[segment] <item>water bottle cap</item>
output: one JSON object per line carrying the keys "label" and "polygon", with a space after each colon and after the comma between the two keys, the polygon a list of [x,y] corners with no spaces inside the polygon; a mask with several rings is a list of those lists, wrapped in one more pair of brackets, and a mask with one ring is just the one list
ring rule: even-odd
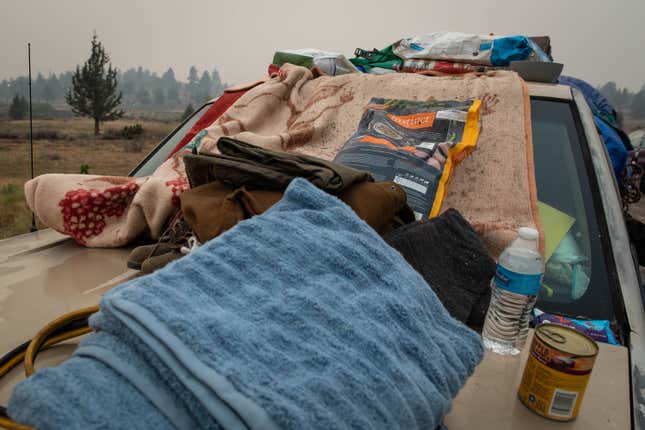
{"label": "water bottle cap", "polygon": [[531,241],[535,241],[537,240],[539,235],[537,230],[533,228],[527,227],[521,227],[519,230],[519,237],[522,239]]}

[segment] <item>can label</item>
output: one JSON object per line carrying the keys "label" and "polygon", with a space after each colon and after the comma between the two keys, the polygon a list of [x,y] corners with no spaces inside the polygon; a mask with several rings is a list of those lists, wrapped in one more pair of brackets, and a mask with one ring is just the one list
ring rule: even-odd
{"label": "can label", "polygon": [[571,354],[554,349],[539,339],[536,333],[533,339],[530,352],[519,389],[518,395],[523,404],[536,413],[551,419],[565,421],[574,419],[578,414],[595,359],[595,355],[590,357],[576,357]]}
{"label": "can label", "polygon": [[522,274],[511,271],[498,264],[494,278],[495,285],[500,288],[516,294],[535,295],[539,293],[542,278],[542,274]]}

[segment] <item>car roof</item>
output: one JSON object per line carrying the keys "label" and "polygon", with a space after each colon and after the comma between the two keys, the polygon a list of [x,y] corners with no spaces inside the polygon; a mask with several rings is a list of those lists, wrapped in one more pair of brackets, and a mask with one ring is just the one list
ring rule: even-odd
{"label": "car roof", "polygon": [[527,82],[530,97],[531,96],[540,97],[544,97],[560,99],[567,100],[572,100],[572,95],[571,88],[565,85],[548,83]]}

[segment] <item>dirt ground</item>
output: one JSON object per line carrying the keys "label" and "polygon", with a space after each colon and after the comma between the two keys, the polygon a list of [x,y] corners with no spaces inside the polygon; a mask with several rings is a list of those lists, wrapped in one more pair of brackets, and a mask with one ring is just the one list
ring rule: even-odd
{"label": "dirt ground", "polygon": [[[175,127],[178,123],[143,120],[120,120],[104,124],[102,134],[96,138],[93,133],[93,122],[84,118],[70,120],[46,120],[34,121],[34,172],[36,176],[45,173],[81,173],[81,165],[87,165],[89,174],[114,175],[125,175],[165,136]],[[0,239],[28,232],[31,220],[31,214],[24,200],[23,188],[24,182],[30,178],[30,167],[28,129],[28,121],[0,121]],[[133,139],[124,139],[119,134],[123,127],[139,124],[145,129],[142,135]]]}

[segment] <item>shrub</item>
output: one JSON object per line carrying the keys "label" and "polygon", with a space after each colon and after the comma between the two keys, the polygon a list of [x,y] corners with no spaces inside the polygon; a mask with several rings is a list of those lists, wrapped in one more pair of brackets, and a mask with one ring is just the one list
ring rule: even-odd
{"label": "shrub", "polygon": [[80,173],[83,174],[89,174],[89,169],[91,167],[87,164],[82,164],[80,167]]}
{"label": "shrub", "polygon": [[134,124],[136,125],[129,126],[125,126],[122,131],[122,134],[123,138],[128,139],[133,139],[142,135],[143,135],[144,131],[143,127],[139,124]]}
{"label": "shrub", "polygon": [[23,97],[16,94],[13,98],[9,107],[9,115],[11,119],[16,120],[21,120],[26,118],[28,111],[28,105],[27,100]]}
{"label": "shrub", "polygon": [[124,126],[121,130],[109,129],[104,133],[102,138],[107,140],[111,140],[124,139],[130,140],[134,139],[143,135],[145,131],[143,127],[139,123],[131,126]]}

